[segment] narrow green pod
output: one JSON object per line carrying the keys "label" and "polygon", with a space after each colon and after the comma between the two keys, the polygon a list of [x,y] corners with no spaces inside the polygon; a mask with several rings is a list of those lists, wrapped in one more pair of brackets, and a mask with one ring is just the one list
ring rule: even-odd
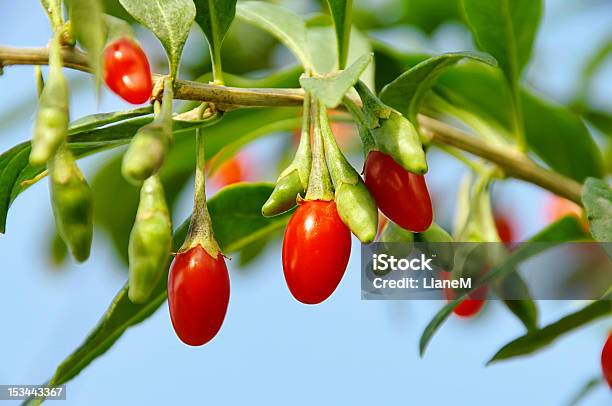
{"label": "narrow green pod", "polygon": [[427,243],[423,245],[423,250],[426,255],[433,256],[435,253],[435,257],[432,262],[447,271],[453,270],[455,252],[453,245],[454,241],[450,234],[436,223],[433,223],[425,232],[414,235],[417,242],[430,243],[435,243],[435,250],[430,248]]}
{"label": "narrow green pod", "polygon": [[123,157],[122,166],[122,174],[125,179],[136,184],[144,181],[158,172],[164,162],[167,151],[169,147],[170,140],[165,126],[153,122],[140,128],[132,140],[128,149]]}
{"label": "narrow green pod", "polygon": [[68,87],[61,69],[62,65],[58,39],[57,37],[53,40],[50,55],[50,68],[46,83],[44,86],[40,95],[38,112],[36,118],[31,146],[31,150],[29,160],[32,165],[44,165],[53,157],[60,146],[65,140],[67,135],[69,119],[68,92]]}
{"label": "narrow green pod", "polygon": [[173,130],[172,104],[173,98],[173,85],[172,81],[169,77],[164,80],[164,85],[162,98],[162,102],[156,101],[154,105],[155,117],[154,121],[140,128],[133,138],[123,158],[122,167],[122,174],[125,179],[135,184],[139,184],[157,173],[163,164],[168,150],[172,142]]}
{"label": "narrow green pod", "polygon": [[262,207],[262,215],[266,217],[270,217],[281,214],[293,208],[296,204],[296,197],[300,195],[304,196],[305,192],[297,169],[294,169],[289,173],[279,178],[271,195]]}
{"label": "narrow green pod", "polygon": [[421,174],[426,173],[428,169],[424,151],[417,131],[412,123],[398,112],[393,110],[388,119],[380,119],[380,127],[375,128],[371,131],[376,145],[380,151],[389,155],[401,166],[405,169],[410,172]]}
{"label": "narrow green pod", "polygon": [[58,233],[67,245],[76,261],[82,262],[89,258],[93,234],[93,199],[91,190],[86,180],[77,165],[71,152],[65,147],[60,147],[56,155],[49,162],[50,193],[55,221]]}
{"label": "narrow green pod", "polygon": [[172,230],[171,219],[165,199],[163,188],[158,176],[152,176],[143,183],[140,194],[140,200],[135,222],[130,235],[128,251],[129,259],[129,285],[128,296],[133,303],[142,303],[146,301],[164,273],[170,253],[172,242]]}
{"label": "narrow green pod", "polygon": [[414,243],[414,235],[411,231],[406,230],[389,220],[382,231],[379,238],[379,242],[388,243]]}
{"label": "narrow green pod", "polygon": [[347,225],[353,234],[363,243],[369,243],[375,240],[378,226],[378,209],[374,200],[361,179],[355,185],[343,183],[336,189],[335,196],[338,213],[343,222]]}
{"label": "narrow green pod", "polygon": [[302,117],[301,132],[299,144],[292,163],[279,175],[275,188],[266,202],[262,207],[262,215],[266,217],[270,217],[281,214],[289,210],[295,206],[298,196],[304,197],[308,186],[312,161],[311,136],[311,95],[306,93],[304,99]]}

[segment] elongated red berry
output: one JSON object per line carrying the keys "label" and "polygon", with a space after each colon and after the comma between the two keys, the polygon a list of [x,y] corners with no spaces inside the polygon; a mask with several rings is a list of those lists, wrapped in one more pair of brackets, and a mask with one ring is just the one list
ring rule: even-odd
{"label": "elongated red berry", "polygon": [[[463,300],[453,309],[453,313],[460,317],[467,318],[472,317],[479,313],[485,303],[485,298],[488,290],[487,286],[483,286],[469,294],[467,298]],[[444,288],[444,295],[449,302],[455,299],[455,292],[450,288]],[[446,280],[449,276],[444,276]]]}
{"label": "elongated red berry", "polygon": [[602,371],[604,378],[610,387],[612,389],[612,332],[608,337],[606,342],[602,350],[601,357],[601,361]]}
{"label": "elongated red berry", "polygon": [[283,240],[282,259],[284,275],[289,289],[293,296],[299,301],[306,304],[318,304],[327,299],[334,291],[344,275],[350,255],[351,243],[351,235],[347,226],[343,223],[338,214],[335,202],[315,201],[302,201],[288,223]]}
{"label": "elongated red berry", "polygon": [[431,201],[424,176],[406,171],[389,156],[379,151],[371,151],[367,157],[365,165],[365,184],[374,197],[382,213],[391,220],[403,228],[415,232],[421,232],[427,230],[433,221],[433,211]]}
{"label": "elongated red berry", "polygon": [[137,43],[130,39],[126,38],[121,38],[107,45],[104,51],[103,57],[104,61],[104,78],[105,82],[110,89],[125,100],[134,104],[141,104],[147,102],[151,96],[152,86],[150,66],[146,55]]}
{"label": "elongated red berry", "polygon": [[229,277],[224,258],[220,253],[215,259],[207,253],[199,244],[187,251],[177,254],[171,265],[168,280],[168,300],[171,319],[175,331],[179,338],[186,344],[194,346],[203,345],[212,339],[218,332],[224,320],[229,301],[230,289]]}

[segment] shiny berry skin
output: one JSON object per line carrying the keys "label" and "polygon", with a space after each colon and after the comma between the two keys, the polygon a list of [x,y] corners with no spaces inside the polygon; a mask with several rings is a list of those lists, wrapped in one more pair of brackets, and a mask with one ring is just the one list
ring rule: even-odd
{"label": "shiny berry skin", "polygon": [[608,337],[608,338],[602,350],[601,357],[601,361],[602,371],[604,378],[612,390],[612,332]]}
{"label": "shiny berry skin", "polygon": [[515,235],[514,228],[512,221],[506,216],[502,214],[497,214],[494,216],[494,220],[497,230],[498,234],[502,243],[508,244],[514,242]]}
{"label": "shiny berry skin", "polygon": [[282,261],[285,280],[292,295],[299,301],[306,304],[318,304],[327,299],[334,291],[343,277],[349,260],[351,247],[351,235],[347,226],[343,223],[338,214],[335,202],[315,201],[304,201],[299,203],[298,207],[288,223],[284,236],[282,252]]}
{"label": "shiny berry skin", "polygon": [[[485,303],[485,299],[487,292],[487,286],[484,286],[467,296],[469,298],[463,300],[453,309],[453,313],[460,317],[467,318],[473,317],[481,310]],[[453,289],[448,288],[444,288],[444,294],[448,302],[454,300],[455,296]],[[445,280],[449,277],[445,275]]]}
{"label": "shiny berry skin", "polygon": [[137,43],[127,38],[122,38],[107,45],[103,52],[104,68],[104,78],[105,82],[110,89],[129,103],[140,104],[147,102],[151,96],[152,88],[151,73],[149,63],[146,55]]}
{"label": "shiny berry skin", "polygon": [[220,253],[216,259],[208,254],[201,246],[198,245],[188,251],[177,254],[171,265],[168,278],[168,300],[171,319],[176,334],[184,343],[193,346],[203,345],[212,339],[218,332],[224,320],[228,305],[230,292],[230,285],[228,272],[224,258]]}
{"label": "shiny berry skin", "polygon": [[382,213],[391,220],[403,228],[415,232],[422,232],[429,228],[433,219],[433,211],[431,201],[424,176],[406,171],[389,156],[379,151],[372,151],[368,154],[365,164],[365,183],[375,199]]}

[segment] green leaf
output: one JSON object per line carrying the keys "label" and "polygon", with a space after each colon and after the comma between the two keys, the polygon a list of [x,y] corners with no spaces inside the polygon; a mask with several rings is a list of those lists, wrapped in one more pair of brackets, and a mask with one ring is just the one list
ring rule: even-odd
{"label": "green leaf", "polygon": [[209,44],[211,57],[213,64],[213,69],[217,71],[217,65],[219,68],[216,75],[221,75],[221,56],[220,52],[223,40],[234,18],[236,11],[236,0],[195,0],[196,12],[195,22],[201,27],[205,34]]}
{"label": "green leaf", "polygon": [[[537,328],[538,314],[538,310],[535,302],[531,297],[527,284],[518,273],[514,271],[494,284],[499,297],[502,298],[505,305],[523,324],[529,332]],[[519,300],[513,300],[513,298],[523,298]]]}
{"label": "green leaf", "polygon": [[351,27],[352,0],[327,0],[334,23],[334,27],[336,32],[338,55],[338,67],[343,70],[346,65],[348,55]]}
{"label": "green leaf", "polygon": [[462,5],[465,17],[479,47],[495,57],[510,83],[514,83],[519,79],[521,71],[530,59],[533,44],[541,17],[543,5],[541,0],[462,0]]}
{"label": "green leaf", "polygon": [[[208,207],[217,239],[224,252],[228,253],[242,249],[252,242],[264,237],[269,233],[284,227],[291,213],[271,218],[265,218],[260,214],[261,207],[273,189],[273,184],[265,183],[244,183],[224,188],[209,200]],[[147,302],[140,304],[133,304],[127,297],[127,285],[121,289],[98,324],[82,344],[59,365],[48,385],[52,386],[64,384],[78,374],[93,361],[105,353],[121,336],[126,330],[146,319],[158,309],[167,297],[167,277],[163,277]],[[186,235],[189,223],[189,218],[176,231],[174,237],[174,251],[179,248]]]}
{"label": "green leaf", "polygon": [[525,133],[528,146],[547,164],[553,169],[580,182],[584,181],[588,176],[601,177],[604,173],[604,168],[602,155],[583,121],[574,113],[565,107],[559,106],[538,97],[527,91],[522,91],[521,96],[525,121]]}
{"label": "green leaf", "polygon": [[[314,70],[320,75],[332,73],[338,69],[337,60],[337,50],[334,44],[334,31],[331,25],[325,26],[317,26],[309,27],[307,31],[309,51],[314,65]],[[373,52],[369,38],[354,27],[351,32],[351,38],[349,46],[348,64],[352,64],[365,54]],[[361,80],[372,89],[374,88],[374,64],[370,64],[362,75]]]}
{"label": "green leaf", "polygon": [[[587,176],[600,177],[604,174],[601,154],[586,126],[578,116],[567,108],[551,102],[534,94],[523,87],[520,94],[523,111],[527,144],[551,169],[582,183]],[[434,91],[450,104],[455,111],[449,112],[479,131],[483,127],[498,134],[510,134],[513,130],[512,97],[501,74],[489,66],[479,63],[472,63],[468,61],[443,73],[434,87]],[[426,99],[426,104],[430,106],[430,99]],[[473,123],[473,117],[477,118],[477,122]],[[467,120],[463,113],[467,113]]]}
{"label": "green leaf", "polygon": [[291,50],[306,70],[312,70],[313,64],[308,49],[306,25],[301,18],[285,8],[273,4],[256,1],[248,1],[237,4],[236,13],[239,18],[247,22],[256,26],[272,35]]}
{"label": "green leaf", "polygon": [[86,131],[95,129],[103,126],[132,118],[141,116],[153,113],[153,109],[152,106],[148,106],[130,110],[104,113],[96,113],[79,118],[70,123],[69,131],[69,135],[75,134]]}
{"label": "green leaf", "polygon": [[195,6],[192,0],[150,0],[146,1],[136,0],[119,0],[122,6],[140,23],[153,32],[162,44],[167,53],[170,66],[170,74],[173,78],[177,77],[179,65],[183,48],[188,36],[192,24],[195,18],[196,12]]}
{"label": "green leaf", "polygon": [[577,328],[585,325],[601,317],[612,315],[612,301],[606,299],[596,301],[592,303],[584,308],[538,330],[531,332],[512,341],[501,348],[488,362],[488,364],[513,357],[530,354],[543,348],[551,344],[557,339],[563,335]]}
{"label": "green leaf", "polygon": [[[589,222],[591,233],[596,240],[603,243],[607,243],[612,242],[612,191],[609,185],[603,180],[592,178],[588,178],[585,182],[582,193],[582,200]],[[612,257],[612,253],[609,244],[603,244],[604,249],[606,249],[608,256]]]}
{"label": "green leaf", "polygon": [[463,59],[467,58],[475,60],[494,66],[496,65],[496,61],[488,55],[471,52],[460,52],[456,53],[448,53],[430,58],[420,63],[402,74],[382,89],[380,96],[383,102],[396,109],[409,119],[415,126],[417,122],[416,118],[421,106],[422,100],[438,78],[446,69]]}
{"label": "green leaf", "polygon": [[[422,334],[419,345],[419,350],[422,357],[431,339],[435,333],[452,312],[455,307],[472,292],[484,285],[489,284],[500,278],[504,277],[514,272],[518,264],[546,250],[566,241],[572,241],[584,239],[588,237],[582,227],[578,219],[572,216],[568,216],[561,219],[545,228],[527,241],[527,243],[520,246],[500,264],[496,265],[493,269],[475,284],[471,290],[460,295],[453,301],[447,304],[435,315],[427,326]],[[530,243],[541,243],[539,244],[528,244]]]}
{"label": "green leaf", "polygon": [[325,104],[329,108],[335,108],[342,100],[344,96],[360,78],[372,60],[373,54],[369,53],[362,56],[345,70],[325,76],[319,77],[304,77],[300,78],[300,83],[305,90],[311,92]]}
{"label": "green leaf", "polygon": [[69,12],[71,28],[76,39],[87,52],[89,65],[92,67],[98,84],[101,82],[102,68],[102,63],[101,59],[102,53],[106,39],[106,26],[103,13],[103,7],[100,0],[67,0],[66,4]]}
{"label": "green leaf", "polygon": [[[126,117],[133,117],[141,112],[131,111],[123,114],[115,113],[95,115],[102,118],[98,123],[92,118],[86,118],[77,121],[77,127],[69,127],[68,145],[77,159],[99,152],[127,144],[139,128],[153,120],[151,115],[136,117],[121,121],[114,121]],[[0,234],[5,232],[6,219],[9,206],[19,194],[46,175],[45,168],[41,166],[33,166],[29,164],[30,141],[17,145],[0,155]],[[215,121],[207,123],[195,122],[175,121],[173,128],[175,134],[190,130],[198,126],[212,125]],[[105,126],[99,126],[100,123],[113,123]]]}

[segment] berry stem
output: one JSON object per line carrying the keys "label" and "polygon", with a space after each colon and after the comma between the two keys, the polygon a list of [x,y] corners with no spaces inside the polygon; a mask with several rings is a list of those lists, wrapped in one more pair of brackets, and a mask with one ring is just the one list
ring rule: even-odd
{"label": "berry stem", "polygon": [[[192,216],[187,237],[179,252],[184,252],[189,250],[199,244],[212,257],[216,259],[221,250],[215,239],[210,215],[207,208],[205,185],[206,170],[205,165],[205,149],[204,138],[202,128],[196,128],[196,161],[195,180],[194,203]],[[200,106],[200,116],[206,108],[206,102]]]}
{"label": "berry stem", "polygon": [[323,140],[322,136],[320,119],[318,114],[319,102],[316,98],[313,101],[310,114],[314,114],[314,134],[312,158],[312,164],[311,168],[308,188],[305,199],[308,200],[314,200],[329,201],[333,200],[334,194],[333,188],[329,172],[326,163]]}

